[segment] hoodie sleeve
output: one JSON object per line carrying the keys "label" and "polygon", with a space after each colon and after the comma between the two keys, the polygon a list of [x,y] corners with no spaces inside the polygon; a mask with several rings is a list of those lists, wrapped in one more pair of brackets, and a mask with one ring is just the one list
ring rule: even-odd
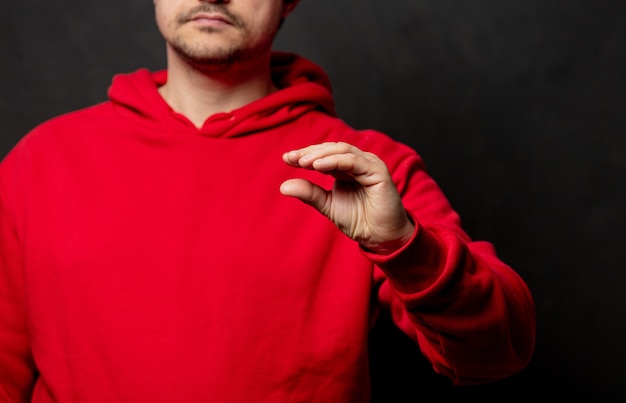
{"label": "hoodie sleeve", "polygon": [[26,316],[25,291],[25,284],[21,261],[20,249],[13,218],[10,213],[5,190],[3,184],[2,172],[0,170],[0,402],[28,402],[32,393],[36,372],[31,353]]}
{"label": "hoodie sleeve", "polygon": [[380,255],[361,250],[375,265],[375,283],[378,287],[378,297],[382,306],[390,309],[394,323],[419,344],[421,350],[436,372],[446,376],[456,385],[487,383],[512,375],[527,366],[534,350],[536,321],[534,301],[527,285],[513,269],[499,259],[492,243],[472,241],[461,227],[459,218],[435,182],[425,171],[420,157],[413,152],[390,168],[402,196],[405,207],[416,225],[416,230],[411,240],[400,249],[389,255]]}

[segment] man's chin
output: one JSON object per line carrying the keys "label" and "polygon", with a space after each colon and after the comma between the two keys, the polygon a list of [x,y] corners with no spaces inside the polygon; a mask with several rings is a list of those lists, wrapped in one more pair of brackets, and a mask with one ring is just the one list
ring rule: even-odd
{"label": "man's chin", "polygon": [[178,55],[188,62],[194,65],[216,65],[231,64],[237,61],[237,59],[241,57],[241,50],[235,47],[231,48],[195,49],[184,47],[174,47],[174,49]]}

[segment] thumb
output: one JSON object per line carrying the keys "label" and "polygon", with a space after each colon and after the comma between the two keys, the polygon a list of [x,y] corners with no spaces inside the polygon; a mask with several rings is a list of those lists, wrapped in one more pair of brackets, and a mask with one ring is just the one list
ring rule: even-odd
{"label": "thumb", "polygon": [[305,179],[289,179],[282,183],[280,187],[280,191],[283,195],[296,198],[305,203],[312,206],[324,214],[324,209],[328,196],[327,191]]}

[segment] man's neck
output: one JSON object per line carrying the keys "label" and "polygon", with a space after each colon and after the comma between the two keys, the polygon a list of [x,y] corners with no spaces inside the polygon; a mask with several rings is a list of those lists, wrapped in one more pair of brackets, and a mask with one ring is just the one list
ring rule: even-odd
{"label": "man's neck", "polygon": [[234,66],[226,68],[202,71],[177,58],[171,58],[168,62],[168,82],[159,88],[159,92],[172,109],[188,118],[199,129],[209,117],[217,113],[232,111],[269,94],[275,90],[270,73],[269,56],[256,66]]}

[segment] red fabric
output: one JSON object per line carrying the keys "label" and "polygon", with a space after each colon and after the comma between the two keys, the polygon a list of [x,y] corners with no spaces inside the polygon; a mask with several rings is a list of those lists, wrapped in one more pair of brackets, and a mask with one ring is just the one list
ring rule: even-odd
{"label": "red fabric", "polygon": [[[354,130],[335,117],[328,79],[316,65],[293,55],[275,54],[273,75],[281,90],[236,111],[212,116],[200,130],[170,109],[157,92],[157,85],[166,80],[166,73],[143,70],[115,77],[110,92],[111,101],[52,119],[27,134],[0,164],[0,401],[112,402],[201,401],[228,402],[366,402],[369,396],[367,350],[368,331],[378,308],[390,309],[398,326],[417,341],[436,370],[459,384],[492,381],[523,369],[532,355],[535,332],[534,304],[528,289],[514,271],[498,259],[491,244],[471,241],[460,227],[460,221],[414,151],[379,132]],[[303,175],[327,188],[331,179],[311,171],[301,172],[282,163],[281,153],[314,143],[341,140],[375,153],[386,161],[418,229],[410,243],[390,256],[372,255],[344,236],[330,221],[299,201],[280,195],[279,186],[286,178]],[[376,310],[370,307],[372,292],[379,298]]]}

